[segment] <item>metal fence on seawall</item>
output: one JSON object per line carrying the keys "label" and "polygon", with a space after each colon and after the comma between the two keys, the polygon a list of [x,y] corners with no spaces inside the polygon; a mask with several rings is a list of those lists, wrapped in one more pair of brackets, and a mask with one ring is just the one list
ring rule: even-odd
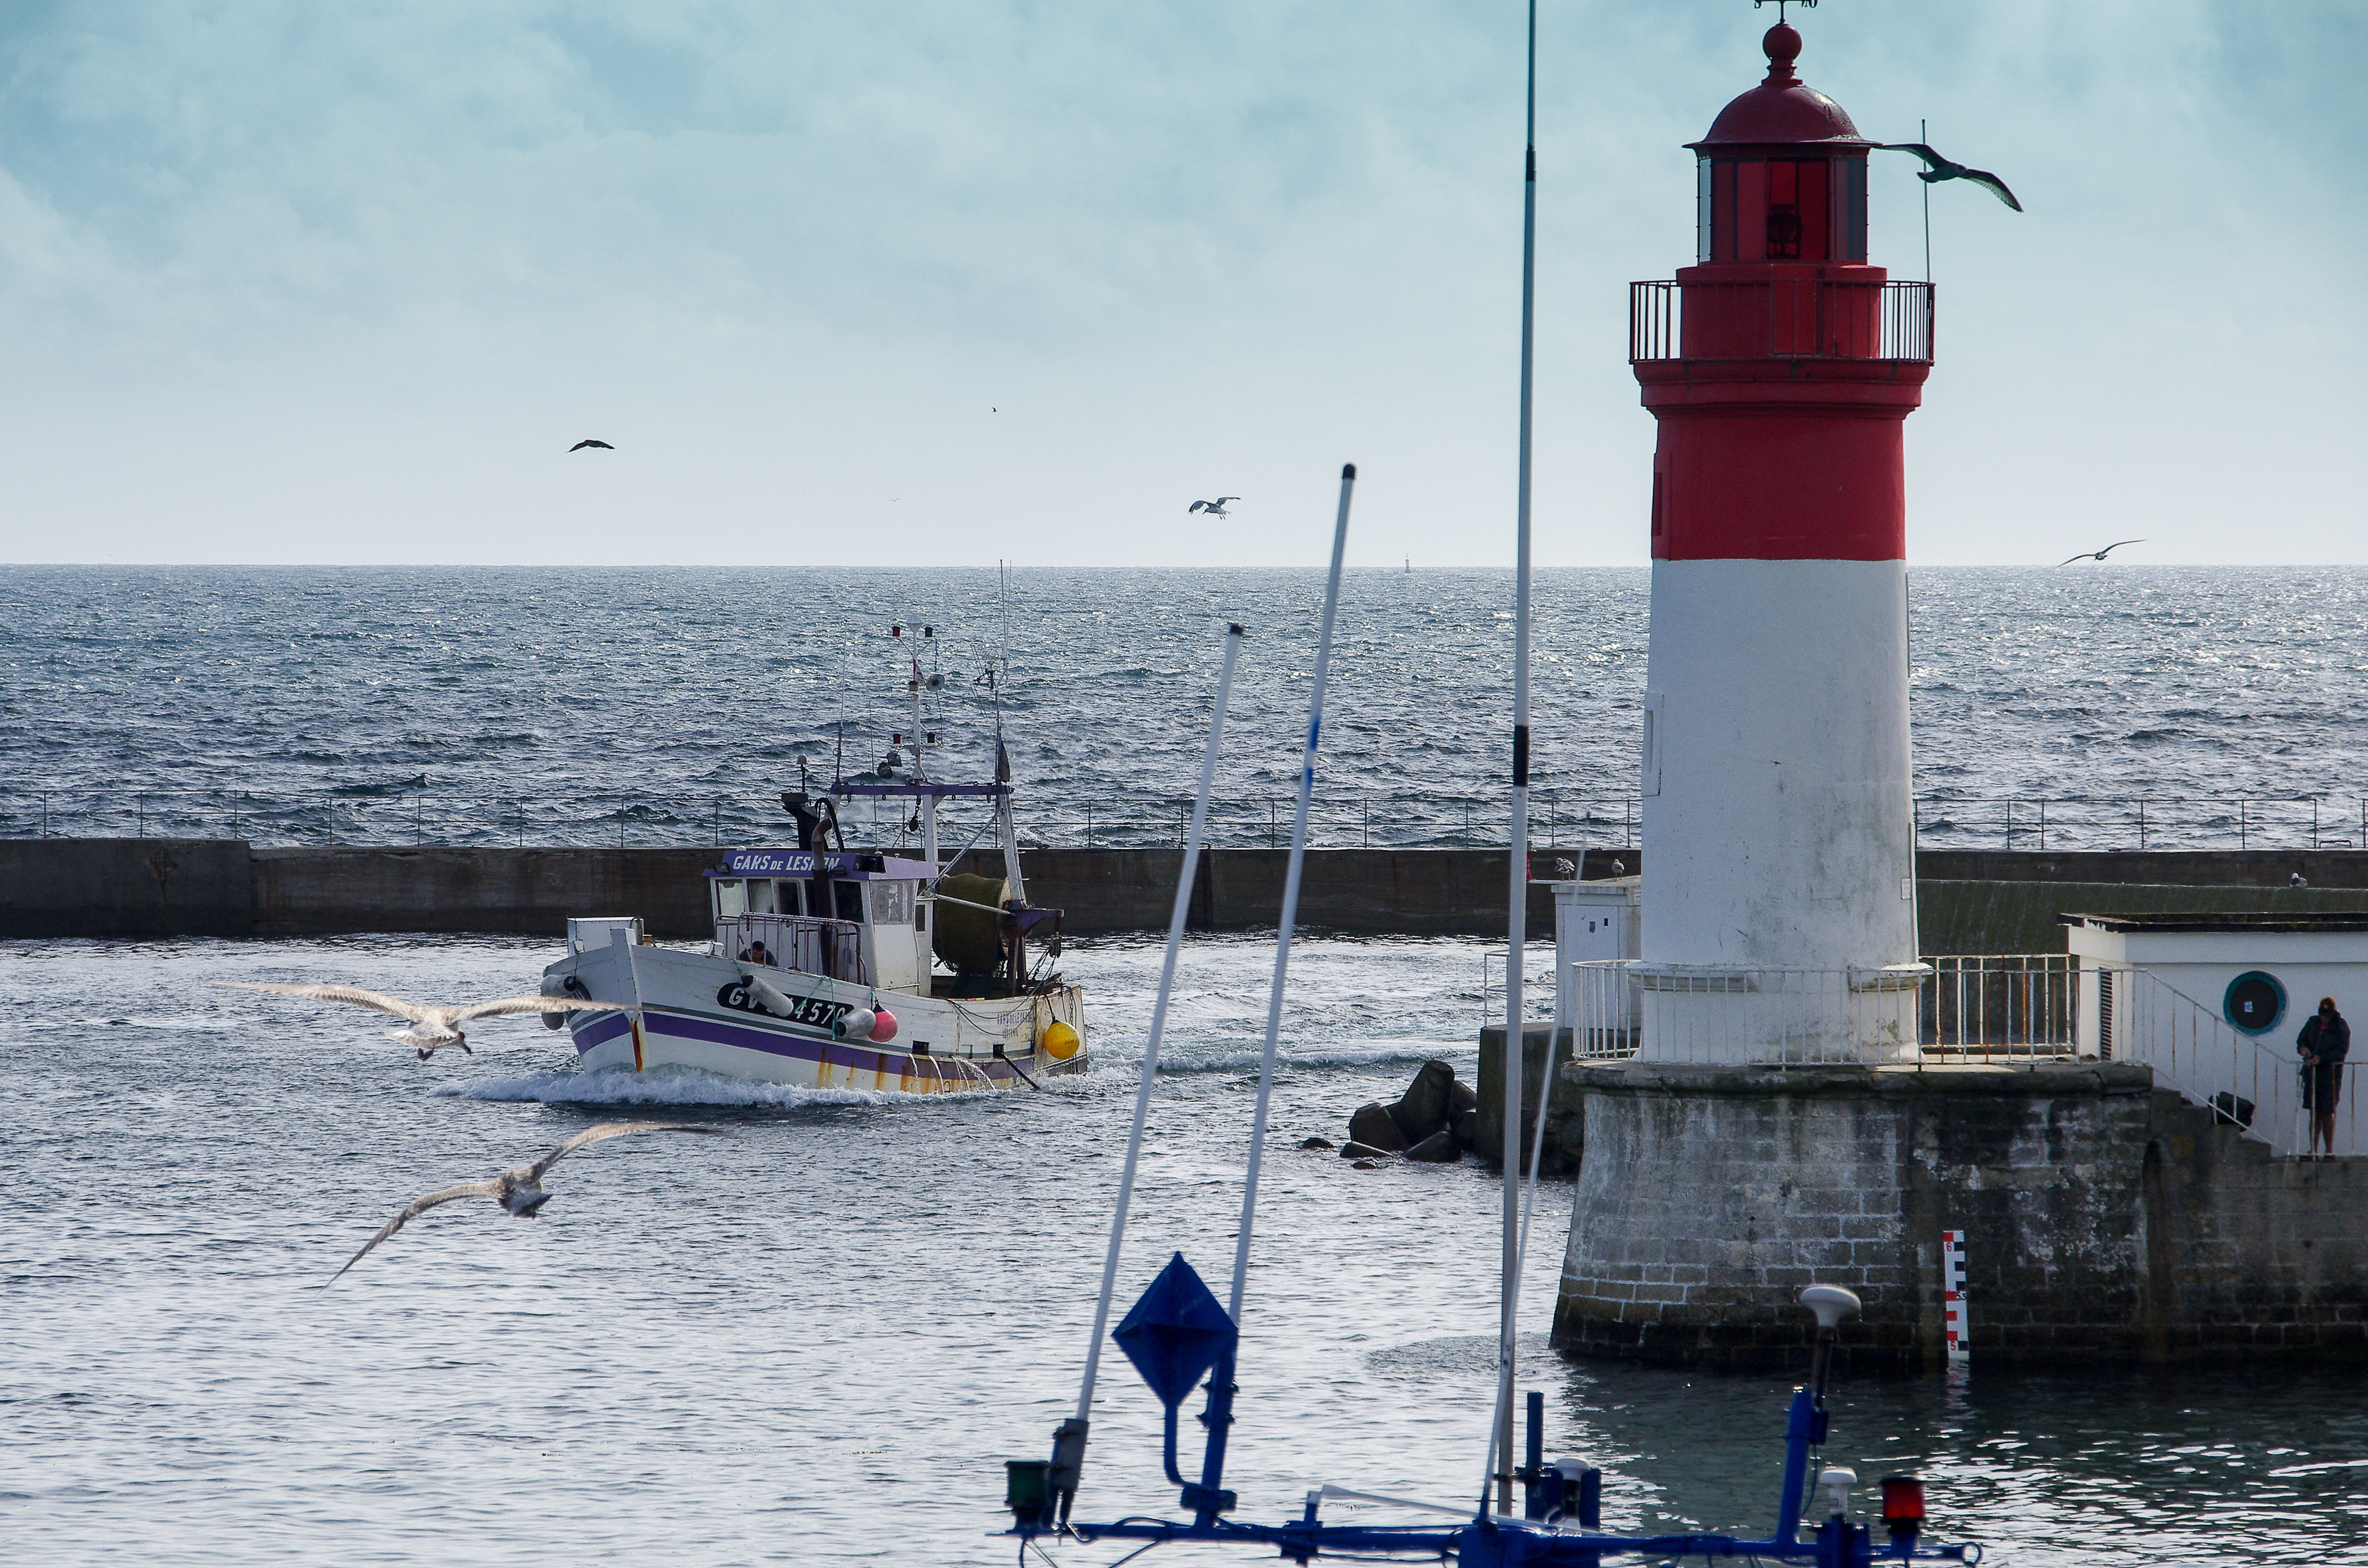
{"label": "metal fence on seawall", "polygon": [[[313,793],[188,789],[37,790],[0,788],[0,837],[232,837],[267,845],[612,846],[670,846],[774,842],[795,831],[777,795],[717,794],[655,797],[591,790],[576,800],[358,786]],[[1502,798],[1349,791],[1317,799],[1311,806],[1310,843],[1320,847],[1503,846],[1509,837]],[[1023,845],[1048,847],[1180,847],[1189,821],[1190,801],[1053,803],[1030,809],[1023,791],[1014,822]],[[1533,791],[1531,838],[1538,848],[1633,846],[1639,832],[1637,799],[1594,800]],[[1207,832],[1212,845],[1225,847],[1286,847],[1292,835],[1293,800],[1276,798],[1212,801]],[[846,836],[869,847],[918,847],[922,827],[911,801],[863,796],[841,803]],[[959,848],[985,812],[975,805],[940,808],[940,847]]]}
{"label": "metal fence on seawall", "polygon": [[[590,789],[574,799],[539,799],[495,791],[351,785],[303,792],[211,789],[0,788],[0,837],[243,837],[259,844],[641,846],[722,845],[778,840],[794,830],[777,796],[723,792],[663,796]],[[2140,797],[2079,800],[1934,796],[1914,800],[1918,848],[2022,850],[2368,848],[2368,793],[2355,799],[2325,796]],[[1509,839],[1503,796],[1338,790],[1320,795],[1311,809],[1310,843],[1318,847],[1502,847]],[[1179,847],[1189,819],[1189,801],[1050,802],[1031,806],[1024,789],[1015,817],[1023,844],[1050,847]],[[1635,797],[1601,797],[1546,788],[1531,791],[1531,840],[1538,849],[1631,849],[1638,843],[1642,802]],[[1281,796],[1212,801],[1209,842],[1219,847],[1286,847],[1290,839],[1293,801]],[[908,802],[871,797],[846,804],[847,831],[871,846],[913,847],[921,830]],[[941,818],[942,843],[962,813]]]}

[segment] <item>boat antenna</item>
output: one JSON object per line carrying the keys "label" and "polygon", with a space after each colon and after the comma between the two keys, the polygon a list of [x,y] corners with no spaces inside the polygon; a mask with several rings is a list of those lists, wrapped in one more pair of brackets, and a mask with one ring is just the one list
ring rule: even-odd
{"label": "boat antenna", "polygon": [[[1529,676],[1531,529],[1532,412],[1536,210],[1536,0],[1530,0],[1528,14],[1523,244],[1521,281],[1517,506],[1517,551],[1514,618],[1514,688],[1505,1020],[1500,1073],[1504,1090],[1501,1212],[1500,1324],[1495,1411],[1479,1512],[1487,1512],[1487,1481],[1494,1475],[1498,1513],[1511,1513],[1513,1389],[1521,1244],[1520,1139],[1524,1071],[1523,982],[1528,892],[1528,798],[1531,740]],[[1550,1067],[1555,1046],[1550,1032],[1545,1055]]]}
{"label": "boat antenna", "polygon": [[989,687],[994,704],[996,746],[995,782],[1005,787],[996,797],[996,814],[1006,874],[1011,898],[1025,904],[1026,893],[1009,787],[1013,774],[1005,737],[999,689],[1008,674],[1008,563],[998,561],[998,597],[1000,610],[1000,646],[995,660]]}
{"label": "boat antenna", "polygon": [[1189,918],[1230,687],[1245,629],[1236,622],[1228,626],[1214,698],[1212,722],[1171,915],[1162,969],[1144,1055],[1127,1150],[1121,1177],[1091,1335],[1075,1416],[1056,1429],[1051,1487],[1064,1518],[1079,1483],[1100,1353],[1110,1312],[1124,1231],[1138,1165],[1180,944]]}

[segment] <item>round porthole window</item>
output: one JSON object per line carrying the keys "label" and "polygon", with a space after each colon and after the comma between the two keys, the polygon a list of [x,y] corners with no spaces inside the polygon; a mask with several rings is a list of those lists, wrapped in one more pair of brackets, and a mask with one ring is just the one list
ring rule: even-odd
{"label": "round porthole window", "polygon": [[2223,1014],[2229,1025],[2249,1035],[2262,1035],[2275,1028],[2285,1012],[2287,999],[2283,986],[2272,974],[2255,970],[2239,974],[2229,984],[2224,997]]}

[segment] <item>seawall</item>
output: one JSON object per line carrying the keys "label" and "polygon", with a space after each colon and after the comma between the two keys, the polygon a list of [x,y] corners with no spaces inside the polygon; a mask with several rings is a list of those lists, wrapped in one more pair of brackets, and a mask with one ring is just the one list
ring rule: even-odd
{"label": "seawall", "polygon": [[[701,871],[717,860],[713,847],[253,846],[242,840],[183,839],[0,839],[0,937],[278,937],[385,931],[555,935],[570,915],[638,914],[659,937],[694,939],[707,930]],[[1918,910],[1926,952],[2064,951],[2058,912],[2115,913],[2141,909],[2368,910],[2368,853],[2343,851],[2042,854],[1927,851],[1919,859]],[[1502,936],[1508,857],[1504,849],[1311,849],[1306,858],[1300,918],[1305,928],[1354,935],[1497,937]],[[1078,936],[1162,929],[1169,918],[1180,850],[1043,848],[1021,856],[1032,900],[1066,910],[1065,930]],[[1191,900],[1193,929],[1231,930],[1272,926],[1279,912],[1287,850],[1221,847],[1205,852]],[[1530,931],[1541,938],[1552,931],[1551,895],[1543,884],[1531,888]],[[1642,858],[1632,848],[1592,856],[1587,870],[1611,876],[1615,854],[1634,872]],[[1543,849],[1532,859],[1542,871],[1576,852]],[[2298,871],[2310,886],[2286,885]]]}
{"label": "seawall", "polygon": [[[703,872],[720,858],[713,847],[466,847],[339,846],[262,848],[237,840],[0,839],[0,938],[218,937],[267,937],[384,931],[557,935],[570,915],[639,915],[659,937],[694,939],[710,932]],[[1364,935],[1502,936],[1509,858],[1505,850],[1326,849],[1307,852],[1299,917],[1307,929]],[[1021,857],[1031,901],[1065,910],[1064,930],[1081,936],[1165,928],[1171,911],[1182,852],[1173,849],[1031,849]],[[1279,915],[1287,851],[1226,848],[1205,851],[1193,891],[1191,926],[1205,931],[1270,926]],[[1552,931],[1552,894],[1542,885],[1531,890],[1531,929]]]}
{"label": "seawall", "polygon": [[1731,1369],[1801,1366],[1808,1354],[1796,1293],[1808,1283],[1843,1284],[1861,1294],[1863,1313],[1846,1340],[1852,1358],[1906,1371],[1939,1363],[1943,1352],[1941,1231],[1965,1232],[1972,1354],[1978,1364],[2170,1362],[2226,1358],[2368,1358],[2368,1160],[2291,1161],[2156,1084],[2144,1066],[2087,1061],[2020,1070],[1989,1067],[1757,1069],[1580,1064],[1565,1072],[1584,1100],[1585,1149],[1554,1326],[1554,1344],[1579,1355]]}

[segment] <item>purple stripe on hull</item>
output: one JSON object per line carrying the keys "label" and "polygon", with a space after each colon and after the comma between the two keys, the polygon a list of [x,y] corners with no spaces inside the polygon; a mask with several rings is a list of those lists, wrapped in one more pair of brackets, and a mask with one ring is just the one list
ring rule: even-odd
{"label": "purple stripe on hull", "polygon": [[576,1047],[581,1054],[609,1040],[630,1033],[631,1018],[628,1013],[620,1011],[602,1013],[597,1021],[576,1031],[574,1037]]}
{"label": "purple stripe on hull", "polygon": [[[656,1008],[643,1009],[645,1030],[650,1034],[694,1040],[858,1071],[928,1078],[934,1073],[920,1063],[947,1064],[958,1061],[998,1082],[1014,1078],[1011,1063],[1000,1059],[975,1061],[883,1052],[843,1042]],[[629,1016],[620,1012],[609,1015],[575,1034],[579,1055],[630,1030]]]}

